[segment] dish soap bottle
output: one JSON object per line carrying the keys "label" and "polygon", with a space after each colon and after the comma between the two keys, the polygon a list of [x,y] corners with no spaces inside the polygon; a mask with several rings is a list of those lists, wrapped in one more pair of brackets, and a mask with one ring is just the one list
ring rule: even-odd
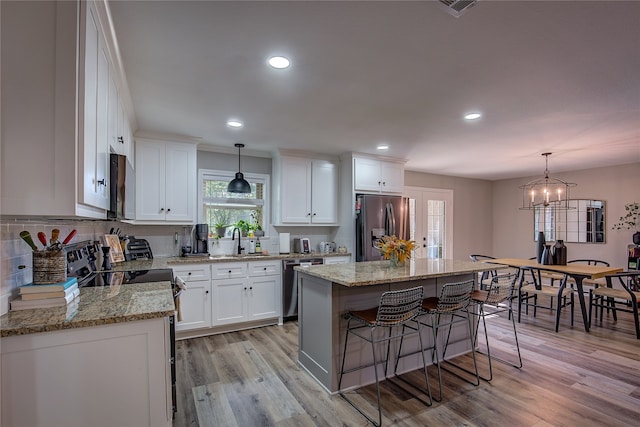
{"label": "dish soap bottle", "polygon": [[255,253],[262,253],[261,244],[259,239],[258,237],[256,242],[255,249]]}
{"label": "dish soap bottle", "polygon": [[249,247],[249,253],[252,254],[256,252],[256,246],[254,240],[250,240]]}

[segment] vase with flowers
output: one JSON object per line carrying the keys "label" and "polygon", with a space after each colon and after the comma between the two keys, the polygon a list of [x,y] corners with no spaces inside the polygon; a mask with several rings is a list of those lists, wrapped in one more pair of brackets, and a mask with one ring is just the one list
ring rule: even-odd
{"label": "vase with flowers", "polygon": [[622,229],[631,230],[636,230],[632,237],[634,245],[640,245],[640,203],[634,202],[625,205],[626,214],[620,218],[618,223],[614,224],[612,228],[618,230]]}
{"label": "vase with flowers", "polygon": [[408,240],[399,239],[394,235],[392,236],[384,236],[375,243],[375,247],[379,250],[384,259],[390,260],[391,266],[396,267],[404,266],[405,262],[410,259],[416,243],[412,240]]}

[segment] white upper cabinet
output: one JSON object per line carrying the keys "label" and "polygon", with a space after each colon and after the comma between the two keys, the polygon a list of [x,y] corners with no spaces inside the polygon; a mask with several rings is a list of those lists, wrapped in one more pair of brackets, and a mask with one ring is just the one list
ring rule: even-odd
{"label": "white upper cabinet", "polygon": [[[107,2],[0,2],[2,21],[3,50],[2,55],[2,124],[3,166],[1,172],[2,215],[105,218],[109,200],[109,148],[115,127],[112,100],[115,94],[129,106],[130,100],[125,77],[112,70],[121,70]],[[132,116],[129,120],[135,126]]]}
{"label": "white upper cabinet", "polygon": [[136,222],[163,222],[175,224],[192,224],[195,220],[195,197],[197,185],[196,176],[196,144],[174,142],[143,140],[138,140],[135,145],[136,153]]}
{"label": "white upper cabinet", "polygon": [[276,203],[280,210],[279,221],[282,225],[291,224],[335,225],[337,221],[338,205],[338,164],[329,160],[281,156],[278,168],[279,199]]}
{"label": "white upper cabinet", "polygon": [[378,193],[402,193],[404,189],[404,167],[402,163],[393,162],[365,157],[353,157],[354,166],[353,170],[354,176],[354,189],[358,191]]}

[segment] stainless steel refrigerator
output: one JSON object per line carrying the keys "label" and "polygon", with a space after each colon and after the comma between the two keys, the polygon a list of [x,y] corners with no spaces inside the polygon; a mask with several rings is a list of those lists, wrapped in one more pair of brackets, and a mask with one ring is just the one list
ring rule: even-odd
{"label": "stainless steel refrigerator", "polygon": [[409,240],[410,236],[409,205],[409,199],[401,196],[375,195],[356,194],[356,261],[368,261],[379,260],[383,258],[373,244],[384,235],[394,235],[399,238]]}

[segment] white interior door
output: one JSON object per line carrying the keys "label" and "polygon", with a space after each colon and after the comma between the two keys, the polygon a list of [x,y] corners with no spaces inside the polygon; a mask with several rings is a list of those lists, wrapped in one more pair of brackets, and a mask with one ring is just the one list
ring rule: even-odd
{"label": "white interior door", "polygon": [[453,190],[416,187],[405,187],[404,196],[410,198],[411,239],[416,241],[415,257],[420,258],[453,258]]}

